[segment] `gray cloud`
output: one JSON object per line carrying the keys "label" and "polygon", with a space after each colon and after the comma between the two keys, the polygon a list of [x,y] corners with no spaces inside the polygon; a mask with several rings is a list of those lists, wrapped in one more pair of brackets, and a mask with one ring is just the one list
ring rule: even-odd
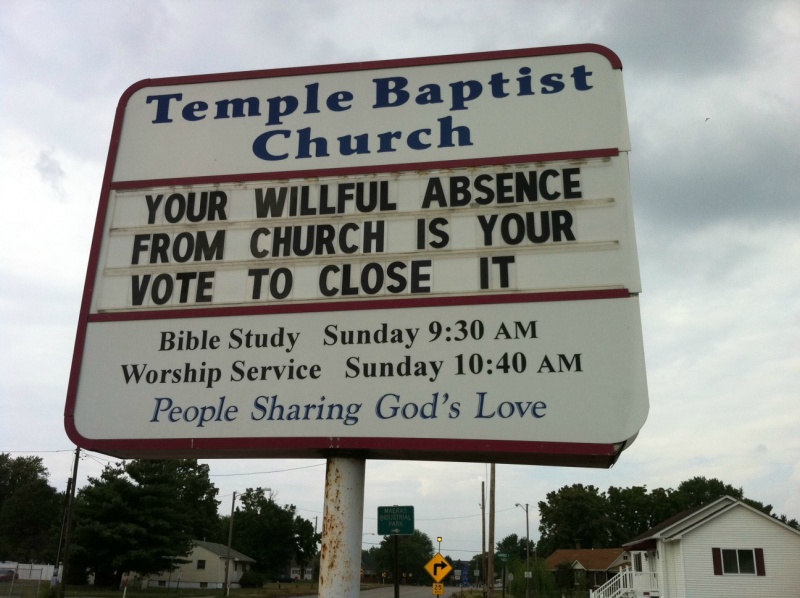
{"label": "gray cloud", "polygon": [[54,150],[50,149],[40,151],[35,167],[44,182],[51,187],[62,197],[64,193],[62,184],[65,177],[65,173],[59,161],[54,155]]}
{"label": "gray cloud", "polygon": [[[46,185],[63,192],[67,201],[39,209],[13,201],[0,236],[0,254],[21,256],[0,268],[0,301],[17,354],[5,365],[0,382],[39,411],[54,414],[43,426],[50,447],[69,449],[60,418],[96,202],[116,106],[126,87],[145,78],[581,43],[603,43],[622,59],[632,140],[631,177],[643,282],[642,308],[651,402],[650,418],[636,441],[612,470],[500,466],[498,537],[519,532],[524,521],[514,503],[542,501],[544,493],[569,484],[674,486],[693,475],[717,476],[792,517],[800,517],[797,422],[796,379],[800,284],[791,266],[800,259],[796,172],[800,159],[800,79],[792,62],[800,50],[790,28],[800,20],[797,2],[681,1],[413,1],[383,4],[370,1],[236,2],[170,0],[126,4],[87,0],[71,5],[33,0],[5,0],[0,21],[0,120],[2,148],[0,184],[5,197],[22,198]],[[478,513],[478,496],[484,465],[369,462],[367,504],[418,504],[422,531],[462,542],[473,554],[479,552],[480,521],[446,518]],[[218,478],[223,494],[255,485],[272,486],[301,508],[321,511],[321,473],[315,470],[262,477]],[[43,448],[30,437],[32,410],[19,408],[3,424],[3,450]],[[211,473],[273,470],[299,463],[214,460]],[[70,475],[69,459],[46,458],[57,484]],[[368,509],[364,532],[373,531]],[[81,464],[81,480],[92,464]]]}

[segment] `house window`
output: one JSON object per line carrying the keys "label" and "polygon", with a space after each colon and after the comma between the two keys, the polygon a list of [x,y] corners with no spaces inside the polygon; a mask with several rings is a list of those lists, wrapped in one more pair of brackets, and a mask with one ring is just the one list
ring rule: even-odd
{"label": "house window", "polygon": [[208,582],[200,582],[199,585],[200,588],[207,588],[208,586]]}
{"label": "house window", "polygon": [[723,571],[724,574],[755,574],[755,559],[753,550],[731,549],[722,549]]}
{"label": "house window", "polygon": [[714,575],[750,575],[765,576],[765,570],[763,549],[759,548],[751,549],[727,549],[713,548],[712,552]]}
{"label": "house window", "polygon": [[162,580],[159,580],[158,583],[158,587],[166,587],[166,581]]}
{"label": "house window", "polygon": [[204,560],[198,560],[197,563],[197,569],[200,570],[204,570],[206,567],[206,561]]}

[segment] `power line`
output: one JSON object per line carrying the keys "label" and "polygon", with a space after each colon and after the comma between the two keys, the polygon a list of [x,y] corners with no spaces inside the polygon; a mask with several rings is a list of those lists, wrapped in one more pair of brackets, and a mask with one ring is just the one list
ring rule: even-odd
{"label": "power line", "polygon": [[[272,474],[321,467],[325,466],[325,462],[306,466],[274,470],[238,473],[214,474],[209,474],[209,477],[230,477]],[[72,453],[75,449],[39,450],[4,450],[0,449],[0,453],[15,454],[28,454],[35,455],[41,453]],[[116,462],[120,460],[108,459],[98,455],[90,454],[92,452],[83,450],[82,458],[91,458],[97,461],[104,461],[107,463]]]}
{"label": "power line", "polygon": [[74,451],[74,449],[42,450],[35,451],[27,450],[4,450],[0,449],[0,453],[15,454],[26,454],[49,453],[57,453],[68,452],[70,453]]}
{"label": "power line", "polygon": [[253,472],[238,473],[218,474],[209,474],[209,477],[228,477],[241,476],[260,475],[278,473],[300,470],[325,466],[325,463],[292,468],[276,470]]}

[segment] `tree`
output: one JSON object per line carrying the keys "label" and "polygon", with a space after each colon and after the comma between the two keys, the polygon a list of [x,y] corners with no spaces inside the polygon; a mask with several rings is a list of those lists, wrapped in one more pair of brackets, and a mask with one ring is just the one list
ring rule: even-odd
{"label": "tree", "polygon": [[397,539],[399,572],[401,581],[404,573],[410,581],[427,580],[429,576],[424,567],[434,554],[433,543],[428,535],[418,530],[414,530],[413,534],[398,536],[385,536],[377,548],[373,547],[370,551],[375,551],[374,556],[378,571],[387,573],[387,579],[393,579],[394,575],[395,551],[395,538]]}
{"label": "tree", "polygon": [[[556,583],[555,577],[544,559],[537,559],[531,564],[532,574],[530,588],[532,595],[538,597],[555,595]],[[518,591],[516,595],[519,596],[525,595]]]}
{"label": "tree", "polygon": [[677,506],[673,491],[666,491],[659,489],[649,494],[645,486],[634,486],[629,488],[610,487],[607,493],[610,527],[609,547],[621,546],[625,542],[672,516],[676,511]]}
{"label": "tree", "polygon": [[78,493],[75,505],[74,549],[71,558],[72,572],[91,571],[95,576],[95,585],[118,587],[123,573],[130,571],[144,575],[173,570],[184,556],[189,555],[196,532],[217,527],[208,520],[209,507],[213,505],[216,513],[216,490],[209,481],[207,467],[197,465],[195,460],[136,460],[106,467],[99,478],[90,478],[90,483]]}
{"label": "tree", "polygon": [[789,520],[786,516],[773,513],[773,505],[765,504],[745,497],[742,488],[736,488],[715,478],[709,479],[702,477],[695,477],[681,483],[675,493],[676,499],[683,510],[705,504],[726,495],[738,500],[796,529],[800,529],[800,525],[796,519]]}
{"label": "tree", "polygon": [[616,547],[683,511],[706,504],[725,496],[740,500],[790,526],[800,529],[798,522],[772,513],[772,505],[768,505],[743,497],[743,491],[714,478],[695,477],[681,483],[676,490],[659,488],[648,493],[645,485],[626,488],[610,487],[607,493],[601,493],[595,487],[576,484],[547,494],[547,501],[539,503],[541,519],[540,525],[541,539],[537,547],[539,555],[545,557],[560,548],[572,548],[577,544],[584,548]]}
{"label": "tree", "polygon": [[294,523],[295,553],[295,560],[300,567],[303,574],[305,574],[307,568],[313,563],[318,551],[318,544],[320,540],[320,535],[315,532],[312,524],[310,521],[299,516],[295,516]]}
{"label": "tree", "polygon": [[546,500],[538,503],[540,514],[540,540],[537,546],[539,556],[546,557],[558,548],[565,548],[579,546],[583,548],[600,548],[609,546],[611,521],[606,495],[593,486],[585,486],[581,484],[574,484],[546,494]]}
{"label": "tree", "polygon": [[735,488],[715,478],[709,479],[698,476],[685,481],[680,484],[675,492],[678,511],[696,507],[706,504],[726,495],[738,500],[743,499],[743,492],[741,488]]}
{"label": "tree", "polygon": [[[509,561],[525,563],[527,557],[526,538],[517,536],[517,534],[510,534],[496,544],[496,554],[499,553],[507,554]],[[530,553],[532,558],[535,552],[534,544],[531,540],[530,545]]]}
{"label": "tree", "polygon": [[[510,534],[496,544],[495,556],[506,555],[495,562],[495,569],[496,575],[500,575],[505,567],[507,579],[509,573],[513,575],[513,582],[509,583],[508,587],[512,595],[519,596],[524,596],[525,590],[525,574],[527,563],[526,537],[517,537],[517,534]],[[535,559],[535,551],[534,544],[531,540],[530,546],[531,566],[532,571]]]}
{"label": "tree", "polygon": [[40,457],[21,457],[13,458],[3,452],[0,456],[0,561],[5,560],[36,562],[43,562],[55,558],[63,509],[64,495],[48,484],[48,473]]}
{"label": "tree", "polygon": [[47,479],[48,473],[42,462],[41,457],[17,457],[12,459],[8,453],[0,453],[0,504],[2,504],[21,486],[26,483],[39,479]]}
{"label": "tree", "polygon": [[206,464],[200,464],[194,459],[182,459],[165,462],[160,462],[170,475],[181,482],[174,487],[175,499],[181,503],[182,507],[188,514],[191,522],[190,531],[193,539],[213,539],[219,526],[219,519],[218,511],[219,501],[217,500],[218,490],[210,481],[210,467]]}
{"label": "tree", "polygon": [[375,558],[376,547],[372,547],[369,549],[362,549],[361,554],[361,562],[365,572],[365,576],[369,571],[371,576],[380,576],[380,572],[377,568],[377,564]]}
{"label": "tree", "polygon": [[234,532],[234,543],[238,550],[255,559],[254,569],[266,575],[269,580],[282,576],[293,559],[303,568],[307,567],[315,557],[319,538],[310,522],[298,516],[294,505],[279,506],[274,499],[274,495],[261,488],[246,489],[241,498],[242,507],[236,509],[233,528]]}

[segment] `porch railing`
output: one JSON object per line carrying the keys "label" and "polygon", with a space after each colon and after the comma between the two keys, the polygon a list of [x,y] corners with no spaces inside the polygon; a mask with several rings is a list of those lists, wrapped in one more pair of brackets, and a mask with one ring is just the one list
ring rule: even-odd
{"label": "porch railing", "polygon": [[620,573],[610,579],[604,584],[595,590],[590,591],[590,598],[611,598],[653,596],[660,596],[657,574],[654,572],[636,572],[631,568],[625,568],[620,571]]}

